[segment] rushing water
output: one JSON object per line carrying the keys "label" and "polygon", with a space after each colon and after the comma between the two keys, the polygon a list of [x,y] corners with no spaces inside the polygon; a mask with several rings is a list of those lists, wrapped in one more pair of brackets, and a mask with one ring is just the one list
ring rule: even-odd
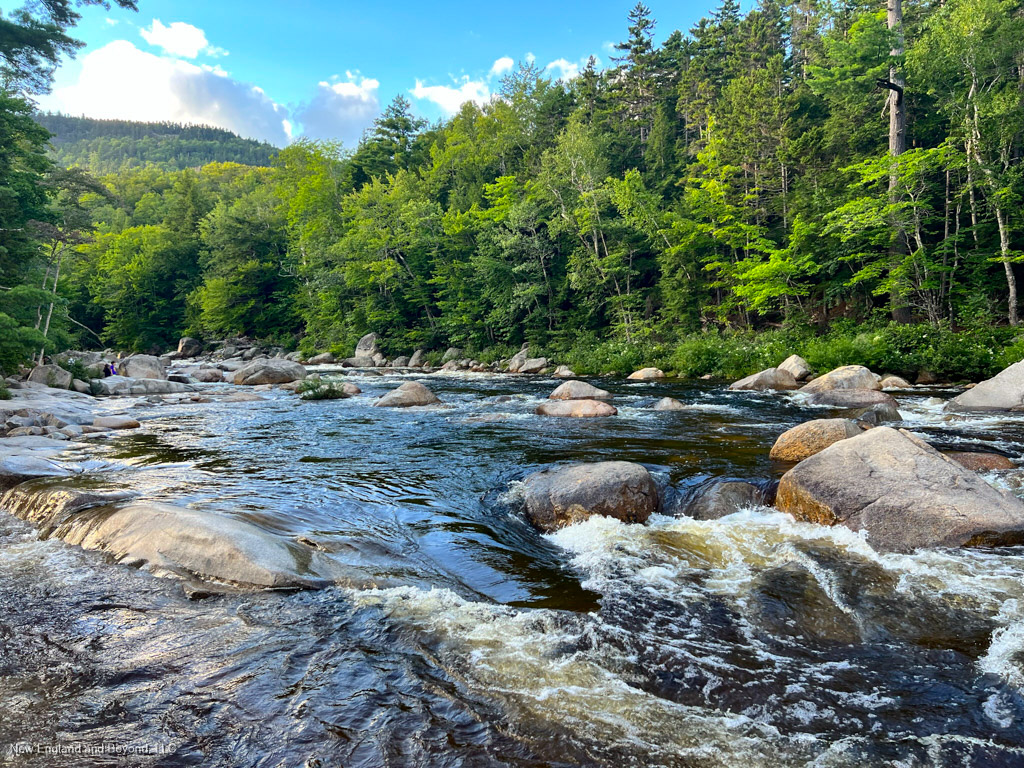
{"label": "rushing water", "polygon": [[[786,469],[768,461],[768,449],[781,430],[828,412],[800,405],[799,397],[726,392],[712,385],[599,381],[616,395],[619,417],[599,420],[545,419],[532,411],[557,382],[537,378],[434,375],[426,382],[446,403],[442,410],[371,409],[372,398],[395,386],[399,377],[359,377],[365,396],[342,401],[304,402],[280,392],[263,402],[139,405],[131,410],[147,428],[103,448],[109,482],[131,486],[147,497],[236,515],[333,552],[378,586],[188,598],[180,586],[38,535],[11,515],[0,515],[0,716],[0,760],[14,765],[411,766],[1024,766],[1024,548],[880,555],[851,531],[800,524],[767,508],[744,510],[716,522],[697,522],[675,513],[694,490],[713,479],[742,479],[768,485]],[[641,527],[598,518],[544,537],[525,523],[515,508],[515,482],[529,472],[562,461],[620,459],[644,463],[665,487],[665,511]],[[1024,418],[945,418],[940,405],[949,392],[918,392],[900,399],[907,426],[942,448],[989,448],[1018,458],[1024,451]],[[691,405],[685,412],[654,412],[649,405],[668,394]],[[1013,471],[991,479],[1024,494],[1024,482]],[[45,749],[76,744],[82,753],[57,757]]]}

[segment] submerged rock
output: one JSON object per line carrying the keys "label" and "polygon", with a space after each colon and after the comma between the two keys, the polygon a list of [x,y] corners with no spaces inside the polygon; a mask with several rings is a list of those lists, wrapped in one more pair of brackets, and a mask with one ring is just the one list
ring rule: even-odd
{"label": "submerged rock", "polygon": [[810,394],[826,392],[826,391],[851,389],[862,390],[880,390],[879,381],[869,369],[863,366],[851,365],[838,368],[815,379],[802,387],[800,391]]}
{"label": "submerged rock", "polygon": [[992,378],[984,381],[954,398],[946,406],[947,410],[965,412],[1001,411],[1024,409],[1024,360],[1010,366]]}
{"label": "submerged rock", "polygon": [[410,381],[402,384],[396,389],[382,397],[373,404],[374,407],[410,407],[435,405],[441,403],[440,399],[429,389],[419,382]]}
{"label": "submerged rock", "polygon": [[983,452],[949,451],[945,455],[965,467],[978,472],[997,471],[1015,469],[1016,465],[1007,457],[999,454]]}
{"label": "submerged rock", "polygon": [[729,386],[729,390],[767,391],[765,390],[785,391],[797,389],[798,383],[792,374],[779,368],[769,368],[735,382]]}
{"label": "submerged rock", "polygon": [[526,515],[532,524],[544,531],[553,531],[598,515],[616,518],[624,522],[643,523],[658,509],[659,499],[656,485],[649,472],[641,465],[628,462],[615,461],[573,465],[537,472],[524,479],[522,486]]}
{"label": "submerged rock", "polygon": [[684,410],[688,407],[682,402],[676,398],[668,397],[663,397],[655,403],[652,410],[659,411],[675,411]]}
{"label": "submerged rock", "polygon": [[823,391],[812,394],[807,398],[807,403],[814,405],[826,405],[841,408],[865,408],[877,405],[885,405],[897,410],[898,402],[889,394],[873,389],[837,389]]}
{"label": "submerged rock", "polygon": [[631,380],[647,381],[665,378],[664,372],[660,369],[653,367],[647,367],[631,373],[627,378]]}
{"label": "submerged rock", "polygon": [[778,369],[790,373],[797,382],[808,380],[812,377],[813,372],[806,360],[798,355],[794,354],[789,357],[778,366]]}
{"label": "submerged rock", "polygon": [[564,382],[560,385],[549,395],[549,399],[560,400],[605,399],[611,398],[611,393],[605,390],[597,388],[588,383],[574,380]]}
{"label": "submerged rock", "polygon": [[685,508],[685,515],[698,520],[714,520],[734,513],[742,509],[763,505],[765,501],[764,491],[752,484],[740,481],[719,481],[711,484],[700,490],[696,496]]}
{"label": "submerged rock", "polygon": [[857,436],[863,431],[855,422],[849,419],[818,419],[795,426],[778,437],[770,452],[770,459],[779,461],[798,462],[816,454],[838,441]]}
{"label": "submerged rock", "polygon": [[591,399],[583,399],[579,400],[555,400],[546,402],[537,407],[535,412],[539,415],[557,417],[571,417],[582,418],[615,416],[618,412],[616,408],[605,402]]}
{"label": "submerged rock", "polygon": [[977,475],[905,431],[880,426],[836,443],[800,463],[782,477],[775,505],[800,520],[828,525],[842,524],[854,530],[865,530],[869,542],[876,550],[906,552],[923,547],[988,546],[1024,544],[1024,504],[1010,493],[994,488]]}
{"label": "submerged rock", "polygon": [[281,384],[305,378],[307,374],[306,370],[301,364],[283,359],[260,359],[252,362],[235,372],[233,380],[236,385],[254,386],[264,384]]}

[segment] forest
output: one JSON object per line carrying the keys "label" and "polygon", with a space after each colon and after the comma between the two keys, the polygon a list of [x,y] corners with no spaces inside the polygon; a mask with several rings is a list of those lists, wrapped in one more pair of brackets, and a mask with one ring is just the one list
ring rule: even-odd
{"label": "forest", "polygon": [[360,335],[375,330],[393,355],[453,345],[496,357],[527,342],[587,371],[619,370],[654,361],[683,375],[733,374],[798,349],[825,365],[855,362],[947,377],[988,375],[1022,356],[1017,280],[1021,277],[1024,110],[1024,3],[1011,0],[763,0],[745,14],[734,0],[726,0],[690,30],[666,33],[642,3],[629,10],[612,65],[601,68],[594,60],[573,80],[553,80],[528,61],[505,77],[499,95],[483,105],[470,102],[440,124],[427,124],[401,96],[387,106],[356,148],[300,139],[275,154],[268,168],[216,161],[197,169],[167,166],[167,158],[94,176],[87,161],[48,155],[49,132],[35,121],[28,93],[46,84],[18,81],[17,57],[7,56],[0,102],[0,362],[7,369],[44,349],[107,346],[129,350],[166,350],[184,333],[212,339],[243,335],[303,349],[349,353]]}
{"label": "forest", "polygon": [[278,151],[268,143],[242,138],[227,130],[201,125],[185,125],[173,123],[151,123],[78,117],[55,113],[39,113],[35,120],[51,133],[52,161],[59,167],[80,167],[94,174],[116,173],[132,168],[155,166],[164,170],[181,170],[200,167],[213,162],[233,162],[245,165],[267,166]]}

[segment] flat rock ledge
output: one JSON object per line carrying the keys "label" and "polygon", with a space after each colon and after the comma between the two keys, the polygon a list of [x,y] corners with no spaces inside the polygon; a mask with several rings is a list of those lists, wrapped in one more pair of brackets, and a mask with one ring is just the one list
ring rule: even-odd
{"label": "flat rock ledge", "polygon": [[151,501],[125,501],[131,493],[103,486],[100,480],[84,478],[70,484],[47,481],[26,482],[8,491],[0,501],[0,508],[37,525],[44,537],[54,537],[87,550],[102,552],[118,563],[145,569],[159,576],[171,576],[220,588],[290,590],[320,588],[335,584],[366,584],[366,580],[355,577],[354,570],[307,544],[286,539],[245,520],[219,513]]}

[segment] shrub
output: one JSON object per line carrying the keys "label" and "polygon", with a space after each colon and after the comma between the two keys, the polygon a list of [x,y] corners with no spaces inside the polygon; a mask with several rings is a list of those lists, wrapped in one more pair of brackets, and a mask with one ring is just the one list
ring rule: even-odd
{"label": "shrub", "polygon": [[87,382],[92,378],[86,368],[80,360],[76,358],[70,358],[59,363],[60,367],[72,374],[72,379],[78,379]]}
{"label": "shrub", "polygon": [[323,379],[316,377],[309,377],[301,382],[297,389],[301,399],[314,401],[334,399],[343,399],[351,396],[344,392],[338,381]]}

